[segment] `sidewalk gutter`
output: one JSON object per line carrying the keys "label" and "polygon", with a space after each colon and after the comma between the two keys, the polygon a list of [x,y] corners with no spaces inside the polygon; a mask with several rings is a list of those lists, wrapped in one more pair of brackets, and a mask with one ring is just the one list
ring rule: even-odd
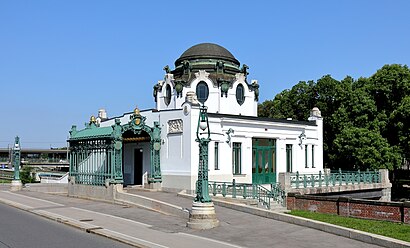
{"label": "sidewalk gutter", "polygon": [[[263,217],[307,227],[333,234],[372,244],[389,248],[406,248],[410,247],[410,242],[395,239],[375,234],[365,232],[353,229],[313,220],[287,214],[283,213],[275,212],[243,204],[239,204],[218,199],[211,198],[215,205],[251,214]],[[194,196],[181,192],[177,196],[193,199]]]}

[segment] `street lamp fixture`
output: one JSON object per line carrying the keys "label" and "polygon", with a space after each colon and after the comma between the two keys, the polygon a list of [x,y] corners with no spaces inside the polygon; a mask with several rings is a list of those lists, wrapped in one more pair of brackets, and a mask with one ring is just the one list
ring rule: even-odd
{"label": "street lamp fixture", "polygon": [[[196,135],[196,140],[199,144],[199,158],[198,175],[198,179],[196,185],[196,195],[195,202],[211,202],[211,199],[209,195],[208,184],[208,147],[210,140],[210,132],[207,111],[207,107],[203,105],[200,108],[200,114],[198,120]],[[200,129],[203,131],[207,130],[204,137],[200,138]]]}
{"label": "street lamp fixture", "polygon": [[[209,195],[208,184],[208,147],[210,140],[210,131],[208,118],[207,111],[207,107],[203,105],[199,109],[199,115],[195,141],[199,143],[199,156],[198,175],[198,179],[196,183],[196,196],[190,213],[189,220],[187,223],[187,226],[194,229],[210,229],[218,226],[219,222],[216,217],[214,205]],[[204,133],[200,133],[201,129]]]}

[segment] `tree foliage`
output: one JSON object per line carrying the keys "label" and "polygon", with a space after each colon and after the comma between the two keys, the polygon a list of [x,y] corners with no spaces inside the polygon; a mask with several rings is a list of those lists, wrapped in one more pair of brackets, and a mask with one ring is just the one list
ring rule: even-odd
{"label": "tree foliage", "polygon": [[394,64],[384,66],[369,78],[360,78],[356,80],[348,76],[340,81],[326,75],[316,81],[301,81],[290,89],[277,94],[273,100],[266,101],[258,106],[259,116],[275,118],[291,118],[299,120],[307,120],[310,110],[314,107],[318,107],[321,111],[324,118],[324,166],[333,169],[341,168],[346,170],[353,169],[371,169],[386,168],[391,169],[400,166],[402,159],[410,160],[410,71],[407,66]]}
{"label": "tree foliage", "polygon": [[27,166],[23,166],[23,167],[20,173],[20,178],[23,184],[29,183],[33,183],[35,182],[35,178],[32,175],[33,171],[33,167]]}

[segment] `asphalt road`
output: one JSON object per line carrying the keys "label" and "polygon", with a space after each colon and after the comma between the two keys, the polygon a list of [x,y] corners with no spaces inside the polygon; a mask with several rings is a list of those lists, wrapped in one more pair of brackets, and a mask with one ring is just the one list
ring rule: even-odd
{"label": "asphalt road", "polygon": [[120,248],[132,247],[94,234],[90,234],[62,224],[52,221],[43,218],[9,206],[0,203],[0,248],[24,248],[28,247],[33,248],[56,248],[60,247],[69,248],[71,247],[76,248],[82,247],[93,248],[111,247]]}

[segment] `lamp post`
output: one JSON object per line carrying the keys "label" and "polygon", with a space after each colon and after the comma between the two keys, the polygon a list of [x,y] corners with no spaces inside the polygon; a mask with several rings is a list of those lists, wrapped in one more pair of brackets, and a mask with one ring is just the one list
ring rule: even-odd
{"label": "lamp post", "polygon": [[[204,203],[207,202],[211,202],[211,199],[209,195],[208,184],[208,147],[210,140],[210,132],[208,119],[207,112],[207,107],[201,105],[200,110],[200,115],[199,115],[195,141],[199,143],[199,158],[198,175],[198,179],[196,185],[196,193],[195,202],[200,202]],[[206,129],[206,137],[199,138],[199,134],[200,130],[205,131]]]}
{"label": "lamp post", "polygon": [[15,139],[15,143],[13,149],[13,155],[12,155],[14,170],[14,179],[12,180],[11,189],[13,191],[17,191],[22,189],[22,183],[20,179],[20,170],[21,153],[20,140],[18,136],[16,136]]}
{"label": "lamp post", "polygon": [[[198,175],[198,179],[196,183],[196,196],[190,213],[189,220],[187,226],[194,229],[210,229],[215,227],[219,225],[219,222],[216,217],[214,205],[209,195],[208,184],[208,147],[210,140],[210,132],[207,111],[207,107],[203,105],[199,109],[199,115],[195,141],[199,143],[199,154]],[[205,137],[200,137],[200,129],[205,133]]]}

